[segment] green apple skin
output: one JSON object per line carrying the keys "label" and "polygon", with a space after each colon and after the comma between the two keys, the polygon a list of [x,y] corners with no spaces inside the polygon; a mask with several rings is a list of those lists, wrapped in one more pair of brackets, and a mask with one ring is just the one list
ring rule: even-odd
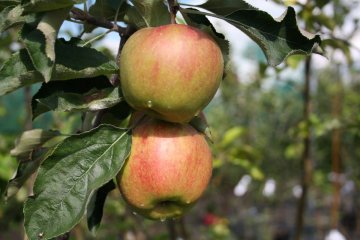
{"label": "green apple skin", "polygon": [[214,40],[208,35],[200,30],[190,26],[179,24],[172,24],[158,27],[154,27],[144,28],[134,33],[125,44],[120,55],[120,69],[121,87],[126,101],[134,108],[141,111],[145,111],[149,114],[161,119],[172,122],[187,123],[205,107],[211,100],[217,91],[223,75],[224,62],[221,50]]}
{"label": "green apple skin", "polygon": [[205,190],[210,180],[212,172],[212,156],[211,151],[203,135],[188,124],[183,124],[171,123],[146,116],[139,120],[140,123],[133,129],[131,153],[117,177],[118,185],[123,197],[133,210],[143,216],[150,219],[162,219],[179,217],[193,205],[200,197]]}

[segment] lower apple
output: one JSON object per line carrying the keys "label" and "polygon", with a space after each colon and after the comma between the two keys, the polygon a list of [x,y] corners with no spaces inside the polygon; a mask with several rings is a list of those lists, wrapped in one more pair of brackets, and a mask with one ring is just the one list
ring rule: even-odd
{"label": "lower apple", "polygon": [[183,124],[171,123],[155,119],[147,116],[142,116],[138,121],[137,126],[133,129],[131,153],[117,177],[118,185],[123,197],[133,210],[143,216],[152,219],[162,219],[179,217],[191,207],[200,197],[208,185],[212,172],[212,154],[203,134],[196,131],[193,127],[188,124]]}

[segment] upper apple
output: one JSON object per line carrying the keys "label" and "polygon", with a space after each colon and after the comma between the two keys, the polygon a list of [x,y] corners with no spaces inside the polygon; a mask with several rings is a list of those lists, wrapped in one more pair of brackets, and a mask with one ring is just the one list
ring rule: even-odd
{"label": "upper apple", "polygon": [[208,35],[200,30],[190,26],[178,24],[173,24],[151,28],[144,28],[134,33],[125,44],[120,56],[120,69],[121,85],[124,96],[127,102],[135,109],[145,111],[151,115],[167,121],[183,123],[188,122],[204,108],[214,96],[222,78],[224,65],[221,50],[213,39]]}

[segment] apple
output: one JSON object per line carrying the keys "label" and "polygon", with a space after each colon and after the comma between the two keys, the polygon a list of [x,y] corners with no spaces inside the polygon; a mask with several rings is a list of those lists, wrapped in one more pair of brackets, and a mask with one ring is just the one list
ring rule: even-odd
{"label": "apple", "polygon": [[151,219],[161,219],[172,218],[180,216],[196,202],[205,190],[211,177],[212,171],[212,156],[211,151],[203,135],[187,124],[170,123],[147,116],[132,118],[139,122],[133,130],[131,152],[122,169],[117,176],[118,185],[123,197],[133,210],[141,215]]}
{"label": "apple", "polygon": [[158,27],[154,27],[144,28],[134,33],[127,41],[124,46],[120,55],[120,78],[122,91],[126,101],[135,109],[146,112],[151,115],[170,122],[187,123],[205,107],[211,100],[215,94],[218,88],[223,75],[224,63],[222,53],[219,47],[216,43],[210,36],[198,29],[190,26],[179,24],[171,24]]}

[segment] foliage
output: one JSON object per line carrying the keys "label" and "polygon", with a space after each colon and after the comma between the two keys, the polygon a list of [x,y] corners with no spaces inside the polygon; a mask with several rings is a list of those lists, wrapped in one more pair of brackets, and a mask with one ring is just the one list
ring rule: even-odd
{"label": "foliage", "polygon": [[[0,1],[0,18],[1,44],[9,44],[17,37],[20,50],[13,52],[1,52],[0,83],[0,95],[8,94],[16,90],[38,83],[42,84],[32,99],[32,118],[36,119],[50,111],[76,113],[82,113],[82,125],[69,135],[62,132],[37,129],[23,132],[11,154],[17,158],[19,164],[15,177],[9,181],[4,194],[9,197],[16,193],[34,172],[38,174],[34,186],[34,195],[29,197],[24,206],[25,228],[29,239],[50,239],[70,231],[81,219],[87,208],[89,228],[94,231],[100,223],[102,210],[106,196],[111,189],[111,181],[120,170],[129,152],[131,129],[117,127],[126,125],[127,118],[131,111],[122,96],[118,75],[119,69],[114,58],[94,48],[93,43],[103,36],[102,34],[84,42],[84,34],[90,33],[98,26],[109,30],[103,34],[117,32],[121,38],[119,52],[128,37],[137,29],[168,24],[172,20],[167,8],[180,10],[178,21],[184,20],[188,24],[204,29],[214,37],[226,55],[229,48],[228,43],[221,34],[217,33],[212,24],[205,16],[216,17],[231,24],[254,40],[263,50],[270,65],[277,65],[293,53],[309,54],[315,50],[319,51],[320,35],[304,34],[297,26],[294,9],[289,7],[281,19],[274,19],[268,14],[253,7],[242,1],[228,0],[224,1],[210,0],[200,5],[190,5],[168,6],[161,0],[129,1],[98,0],[88,8],[85,0],[64,0],[58,1],[43,0],[21,1]],[[225,131],[218,152],[230,152],[228,160],[231,164],[245,168],[254,178],[262,179],[264,174],[260,167],[261,163],[260,156],[266,150],[260,146],[260,153],[247,143],[240,149],[234,149],[241,142],[240,137],[248,135],[248,130],[236,127]],[[58,36],[61,26],[71,23],[81,25],[83,32],[65,41]],[[195,124],[200,129],[208,130],[201,121]],[[224,91],[223,98],[230,98]],[[243,123],[234,121],[234,126]],[[238,89],[227,89],[233,91]]]}

